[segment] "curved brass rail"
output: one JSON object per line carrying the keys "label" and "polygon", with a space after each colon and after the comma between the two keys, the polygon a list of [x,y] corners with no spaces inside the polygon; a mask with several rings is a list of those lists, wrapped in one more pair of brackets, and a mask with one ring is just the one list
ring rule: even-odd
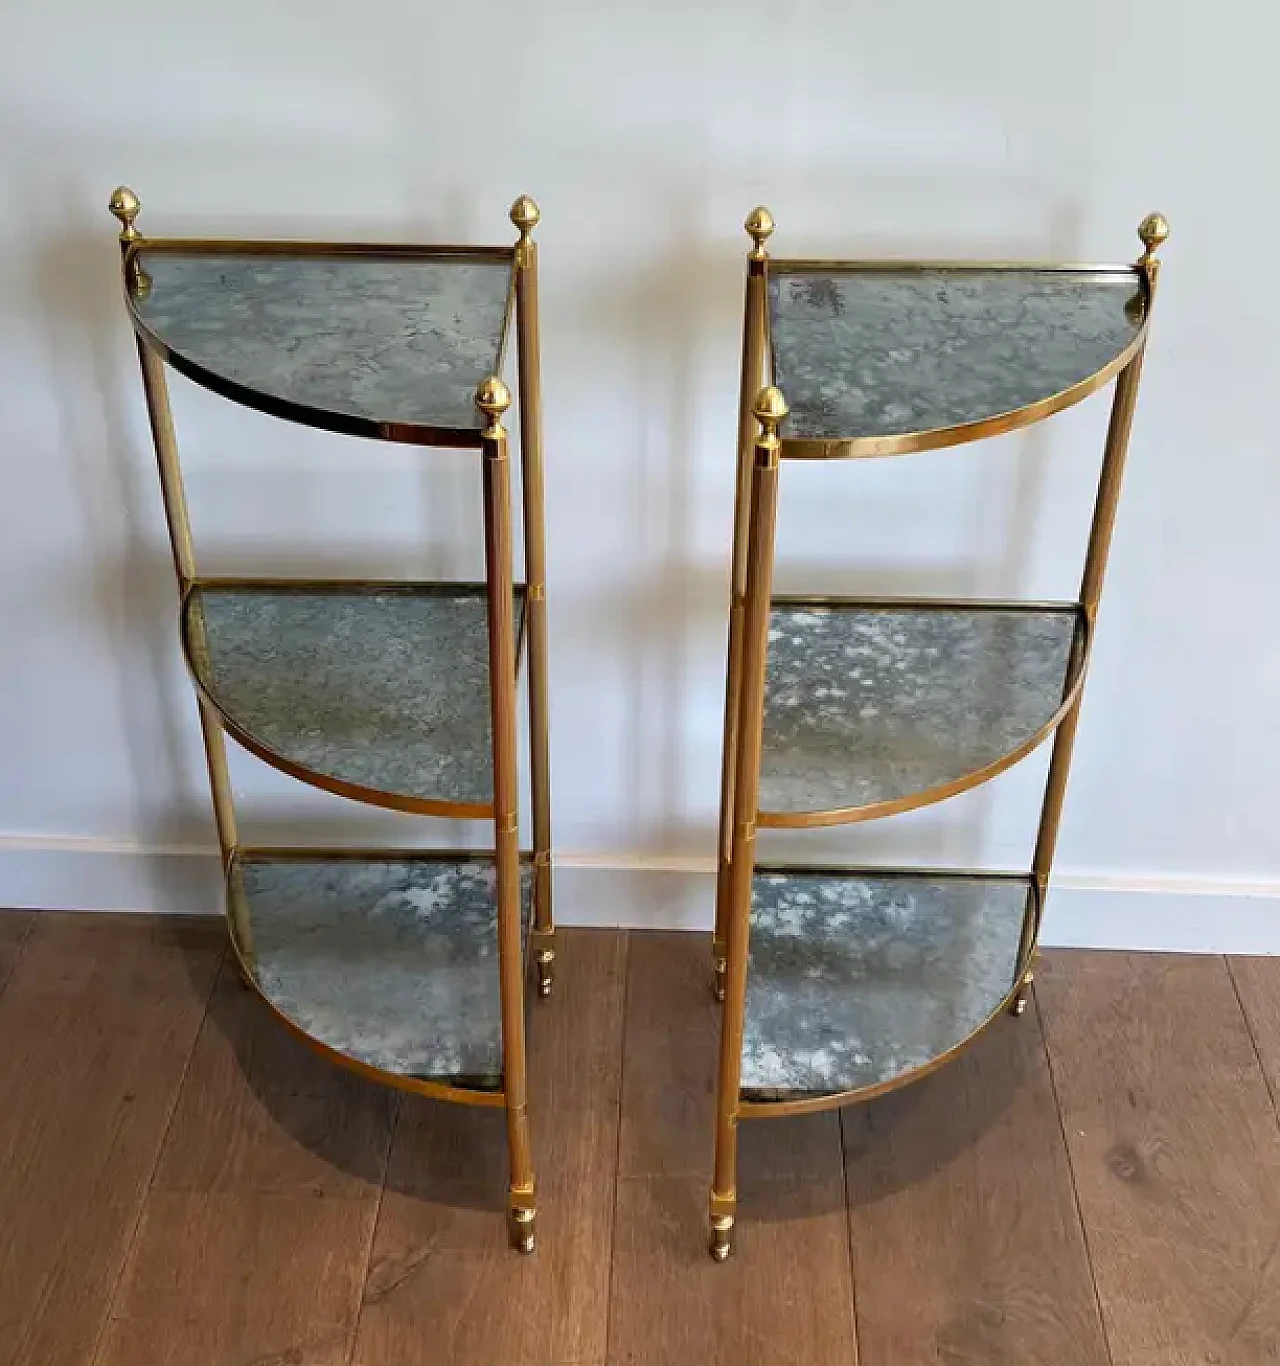
{"label": "curved brass rail", "polygon": [[[1143,295],[1143,320],[1130,342],[1105,366],[1071,386],[1025,406],[969,422],[922,431],[849,438],[814,438],[781,436],[781,459],[846,459],[886,457],[946,448],[1012,432],[1035,424],[1082,401],[1114,379],[1145,345],[1150,310],[1147,278],[1143,273],[1129,266]],[[950,269],[993,269],[980,263],[952,263]]]}
{"label": "curved brass rail", "polygon": [[1013,985],[987,1017],[959,1042],[929,1061],[885,1081],[847,1091],[778,1101],[740,1099],[738,1109],[741,1116],[755,1118],[772,1118],[820,1112],[872,1100],[924,1079],[957,1058],[982,1036],[996,1020],[1009,1012],[1023,984],[1036,950],[1035,935],[1042,918],[1040,898],[1033,881],[1028,877],[1028,904],[1025,915],[1031,917],[1033,933],[1019,962]]}
{"label": "curved brass rail", "polygon": [[232,883],[239,857],[234,856],[225,874],[226,915],[229,937],[241,980],[266,1006],[278,1022],[291,1034],[314,1052],[334,1063],[365,1078],[412,1094],[474,1106],[500,1108],[506,1104],[503,1090],[486,1091],[389,1072],[358,1060],[316,1039],[276,1005],[260,986],[249,959],[241,945],[233,908],[236,896]]}
{"label": "curved brass rail", "polygon": [[[168,364],[195,383],[242,406],[303,426],[382,441],[442,448],[481,449],[481,428],[447,428],[430,424],[381,421],[304,404],[279,395],[263,392],[212,370],[173,348],[138,316],[134,295],[139,281],[146,279],[145,272],[136,262],[137,255],[151,252],[244,254],[429,259],[458,255],[514,261],[514,248],[417,247],[403,248],[358,244],[271,241],[263,242],[235,242],[171,239],[139,239],[129,246],[124,259],[125,297],[129,316],[138,340]],[[512,268],[496,371],[502,370],[513,311],[517,270]]]}
{"label": "curved brass rail", "polygon": [[1077,609],[1077,628],[1080,633],[1079,645],[1072,650],[1072,668],[1060,706],[1042,726],[1008,753],[962,777],[903,796],[858,806],[803,812],[776,812],[761,810],[757,816],[757,827],[782,829],[819,828],[875,820],[939,803],[992,780],[1027,757],[1053,733],[1072,709],[1083,687],[1092,647],[1092,639],[1088,619],[1082,610]]}
{"label": "curved brass rail", "polygon": [[[301,782],[342,797],[378,807],[407,813],[465,820],[493,819],[493,802],[467,802],[392,793],[322,773],[279,753],[240,724],[205,684],[194,664],[194,647],[191,638],[191,604],[194,591],[210,581],[196,579],[185,588],[180,609],[180,632],[183,657],[192,680],[200,695],[216,713],[224,729],[245,749],[270,766]],[[525,614],[522,614],[520,638],[517,644],[517,675],[523,653]],[[334,579],[315,582],[334,585]],[[306,581],[292,581],[306,587]]]}

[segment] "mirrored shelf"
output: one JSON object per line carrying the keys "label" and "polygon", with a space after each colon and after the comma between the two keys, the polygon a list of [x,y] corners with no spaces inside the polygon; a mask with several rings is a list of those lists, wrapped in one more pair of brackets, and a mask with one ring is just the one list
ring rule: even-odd
{"label": "mirrored shelf", "polygon": [[446,249],[336,248],[319,245],[272,243],[148,243],[135,251],[128,265],[130,307],[143,336],[176,368],[198,382],[250,406],[313,425],[361,435],[436,444],[480,444],[475,389],[487,375],[500,373],[513,291],[513,252],[509,249]]}
{"label": "mirrored shelf", "polygon": [[[241,850],[229,876],[229,901],[237,951],[257,990],[279,1014],[316,1045],[407,1089],[417,1082],[501,1094],[503,1078],[497,919],[493,862],[491,856],[422,853],[270,851]],[[524,931],[529,925],[531,877],[524,866],[520,883]]]}
{"label": "mirrored shelf", "polygon": [[1048,734],[1081,678],[1085,655],[1082,617],[1075,605],[883,604],[831,599],[776,598],[770,615],[759,802],[761,826],[824,825],[882,816],[942,799],[1003,771]]}
{"label": "mirrored shelf", "polygon": [[[430,814],[479,817],[491,814],[493,780],[486,596],[483,584],[372,584],[201,580],[192,585],[183,608],[183,641],[192,674],[232,735],[266,762],[315,785],[377,805]],[[514,616],[518,650],[524,623],[524,588],[517,585]]]}
{"label": "mirrored shelf", "polygon": [[1139,274],[1134,269],[933,267],[889,263],[829,265],[769,262],[769,315],[774,377],[791,410],[781,429],[785,454],[890,454],[971,439],[989,422],[994,432],[1027,424],[1086,396],[1112,376],[1130,356],[1143,335],[1147,300]]}
{"label": "mirrored shelf", "polygon": [[890,1086],[943,1059],[1002,1009],[1014,991],[1025,920],[1032,908],[1031,879],[1025,876],[758,868],[752,883],[751,932],[741,1079],[743,1100],[772,1103],[829,1097],[847,1101],[851,1092]]}

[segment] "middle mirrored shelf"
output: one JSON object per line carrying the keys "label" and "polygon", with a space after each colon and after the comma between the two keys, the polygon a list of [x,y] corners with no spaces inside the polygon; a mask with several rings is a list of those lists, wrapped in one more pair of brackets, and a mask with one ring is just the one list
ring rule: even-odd
{"label": "middle mirrored shelf", "polygon": [[[486,591],[482,585],[453,583],[395,584],[205,581],[192,586],[183,609],[183,640],[192,674],[235,738],[268,763],[309,783],[376,805],[422,813],[478,819],[491,813],[493,786]],[[513,610],[517,640],[522,636],[524,588],[518,584]]]}
{"label": "middle mirrored shelf", "polygon": [[886,815],[944,798],[995,775],[1026,754],[1052,730],[1081,678],[1087,650],[1082,617],[1075,605],[929,604],[775,597],[770,620],[759,809],[761,826],[829,825]]}

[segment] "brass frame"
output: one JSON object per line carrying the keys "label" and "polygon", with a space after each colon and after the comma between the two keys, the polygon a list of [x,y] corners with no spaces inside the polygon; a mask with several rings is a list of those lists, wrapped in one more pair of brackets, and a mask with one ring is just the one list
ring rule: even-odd
{"label": "brass frame", "polygon": [[[194,680],[226,887],[229,938],[241,976],[285,1027],[318,1052],[351,1071],[404,1091],[465,1104],[505,1108],[510,1168],[508,1211],[512,1242],[521,1253],[535,1250],[536,1188],[529,1128],[525,1019],[527,966],[536,964],[539,996],[550,994],[554,958],[549,807],[545,555],[537,298],[537,249],[530,236],[541,215],[533,201],[522,195],[509,214],[520,235],[513,247],[437,246],[143,238],[135,227],[140,202],[122,186],[112,196],[109,209],[119,222],[124,301],[134,328],[180,600],[181,643]],[[486,573],[482,589],[487,602],[494,783],[492,803],[462,803],[404,798],[329,778],[276,754],[221,709],[191,668],[199,630],[189,610],[192,589],[209,584],[313,589],[429,589],[432,585],[409,581],[198,577],[165,372],[166,363],[211,390],[251,408],[306,425],[388,441],[475,449],[481,457]],[[513,267],[495,370],[501,369],[512,330],[518,347],[525,559],[525,607],[519,639],[514,638],[511,473],[504,417],[512,395],[496,373],[482,381],[476,392],[477,424],[474,430],[373,422],[250,391],[173,351],[140,320],[134,302],[151,287],[144,265],[146,252],[251,254],[418,259],[453,257],[510,261]],[[241,863],[257,858],[374,857],[491,859],[495,868],[503,1056],[500,1091],[399,1076],[358,1061],[308,1035],[269,1000],[254,976],[251,929],[235,882]],[[273,767],[309,784],[369,804],[449,818],[493,819],[493,855],[475,851],[244,847],[239,843],[224,732]],[[521,854],[518,829],[517,681],[526,638],[528,642],[533,851]],[[533,904],[527,954],[520,905],[520,863],[534,866]]]}
{"label": "brass frame", "polygon": [[[1133,267],[998,262],[780,261],[772,266],[777,273],[811,270],[1024,270],[1132,276],[1143,311],[1136,335],[1117,357],[1077,385],[1018,410],[957,426],[898,435],[823,442],[780,434],[788,412],[783,394],[772,384],[760,387],[773,371],[766,243],[775,226],[767,209],[757,207],[744,224],[752,240],[746,279],[722,769],[715,932],[712,947],[714,993],[723,1006],[716,1094],[714,1167],[709,1202],[711,1256],[725,1261],[734,1246],[737,1202],[737,1127],[740,1119],[807,1113],[870,1099],[925,1077],[965,1050],[1005,1011],[1019,1016],[1026,1008],[1124,466],[1159,270],[1155,254],[1169,234],[1163,217],[1149,214],[1138,229],[1144,253]],[[986,782],[1025,757],[1052,733],[1054,741],[1032,866],[1028,873],[967,870],[840,868],[845,873],[908,874],[935,871],[950,876],[1018,879],[1029,888],[1014,976],[1008,993],[969,1036],[935,1059],[887,1082],[838,1093],[774,1100],[744,1098],[740,1084],[756,835],[758,827],[816,827],[874,819],[937,802]],[[781,814],[758,809],[769,617],[774,602],[882,607],[1017,607],[1074,610],[1078,615],[1060,706],[1048,722],[1011,753],[958,780],[901,799],[826,811]],[[1117,381],[1079,597],[1074,603],[798,596],[774,597],[771,590],[779,471],[781,460],[889,456],[961,444],[1027,426],[1080,401],[1113,378]]]}

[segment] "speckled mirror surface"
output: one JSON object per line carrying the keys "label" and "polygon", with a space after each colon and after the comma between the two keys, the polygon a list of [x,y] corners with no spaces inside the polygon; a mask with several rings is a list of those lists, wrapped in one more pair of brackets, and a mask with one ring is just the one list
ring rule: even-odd
{"label": "speckled mirror surface", "polygon": [[769,283],[775,377],[791,412],[781,431],[785,437],[828,440],[899,436],[967,424],[1020,409],[1070,389],[1107,366],[1134,340],[1141,326],[1141,287],[1132,272],[1052,272],[1028,270],[878,270],[772,271]]}
{"label": "speckled mirror surface", "polygon": [[[240,930],[257,984],[269,1000],[308,1035],[346,1056],[389,1073],[494,1090],[502,1086],[502,1052],[495,880],[492,863],[480,860],[376,859],[246,860],[237,866]],[[531,881],[526,870],[522,879],[522,913],[527,927]]]}
{"label": "speckled mirror surface", "polygon": [[[487,610],[484,589],[460,585],[378,590],[201,585],[189,597],[186,633],[196,677],[223,711],[266,749],[315,773],[383,793],[461,803],[488,803],[493,799]],[[517,633],[523,611],[523,588],[515,603]]]}
{"label": "speckled mirror surface", "polygon": [[137,258],[149,287],[132,295],[139,319],[172,351],[200,369],[264,397],[281,399],[314,411],[376,424],[401,423],[470,431],[481,425],[473,400],[478,383],[498,369],[512,268],[510,259],[205,254],[142,250]]}
{"label": "speckled mirror surface", "polygon": [[903,798],[960,779],[1008,755],[1052,719],[1063,698],[1077,618],[1074,609],[910,607],[892,608],[774,603],[770,618],[759,808],[764,813],[795,813],[837,810]]}
{"label": "speckled mirror surface", "polygon": [[950,878],[937,874],[901,875],[757,871],[753,882],[751,936],[741,1086],[751,1098],[778,1099],[838,1092],[886,1083],[936,1059],[964,1040],[992,1015],[1012,988],[1029,886],[1025,879]]}

